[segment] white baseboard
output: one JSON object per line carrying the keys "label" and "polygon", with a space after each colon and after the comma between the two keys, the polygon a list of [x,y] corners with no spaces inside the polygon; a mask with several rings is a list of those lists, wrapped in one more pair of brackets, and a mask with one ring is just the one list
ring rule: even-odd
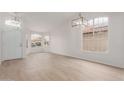
{"label": "white baseboard", "polygon": [[124,67],[123,66],[119,66],[110,64],[107,64],[97,60],[92,60],[84,58],[79,57],[66,54],[58,53],[54,52],[50,52],[57,55],[67,56],[65,57],[70,57],[82,60],[89,61],[95,63],[101,64],[109,66],[115,67],[119,68],[124,69]]}

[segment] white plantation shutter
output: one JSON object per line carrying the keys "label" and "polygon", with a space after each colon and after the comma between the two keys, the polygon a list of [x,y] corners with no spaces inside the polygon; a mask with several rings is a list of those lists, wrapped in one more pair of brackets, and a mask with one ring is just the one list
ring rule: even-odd
{"label": "white plantation shutter", "polygon": [[103,52],[107,51],[108,37],[108,17],[97,17],[99,18],[95,18],[88,21],[88,25],[90,26],[85,26],[83,30],[83,50],[86,51],[102,52]]}

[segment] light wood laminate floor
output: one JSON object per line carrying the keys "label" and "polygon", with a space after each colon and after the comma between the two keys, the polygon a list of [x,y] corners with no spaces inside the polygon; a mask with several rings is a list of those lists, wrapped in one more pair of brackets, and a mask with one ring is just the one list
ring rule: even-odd
{"label": "light wood laminate floor", "polygon": [[45,53],[39,53],[37,54],[33,54],[28,56],[27,58],[23,59],[7,61],[3,62],[0,66],[0,80],[11,80],[9,81],[24,80],[28,81],[32,80],[36,81],[37,80],[52,80],[50,81],[57,80],[78,80],[124,80],[124,69],[116,68],[117,67],[108,66],[96,63],[86,61],[69,57],[62,56],[53,54]]}

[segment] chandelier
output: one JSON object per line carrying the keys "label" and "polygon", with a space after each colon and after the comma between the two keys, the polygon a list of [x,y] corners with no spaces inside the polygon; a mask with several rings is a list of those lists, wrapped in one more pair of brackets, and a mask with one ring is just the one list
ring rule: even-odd
{"label": "chandelier", "polygon": [[9,19],[5,20],[5,24],[9,26],[17,27],[21,27],[21,21],[19,15],[18,17],[16,13],[13,14],[15,15],[11,15],[13,16]]}
{"label": "chandelier", "polygon": [[83,25],[86,26],[88,25],[88,20],[84,17],[81,15],[81,13],[78,14],[79,17],[72,20],[72,27],[81,26]]}

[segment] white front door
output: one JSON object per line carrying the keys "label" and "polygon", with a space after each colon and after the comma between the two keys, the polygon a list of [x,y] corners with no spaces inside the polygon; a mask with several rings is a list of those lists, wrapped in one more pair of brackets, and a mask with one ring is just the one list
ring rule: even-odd
{"label": "white front door", "polygon": [[2,36],[2,59],[5,60],[9,60],[13,59],[22,58],[22,35],[20,30],[12,29],[14,30],[3,31]]}

